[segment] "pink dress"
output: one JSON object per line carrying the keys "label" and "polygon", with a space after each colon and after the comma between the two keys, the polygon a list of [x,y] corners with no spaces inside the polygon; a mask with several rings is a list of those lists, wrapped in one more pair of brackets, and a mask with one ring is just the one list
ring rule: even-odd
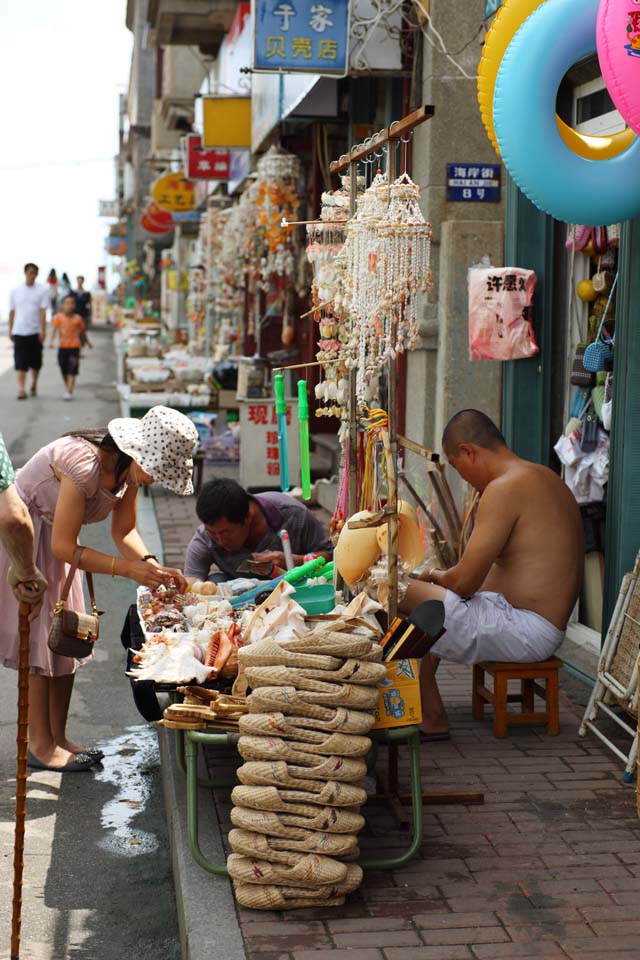
{"label": "pink dress", "polygon": [[[85,513],[83,523],[100,522],[109,515],[126,491],[126,483],[115,494],[100,487],[102,465],[97,448],[90,442],[81,438],[65,437],[56,440],[39,450],[16,474],[16,489],[29,510],[34,528],[34,551],[35,563],[48,581],[48,589],[37,617],[31,622],[30,667],[32,673],[50,676],[60,676],[73,673],[82,661],[56,655],[49,650],[47,640],[53,608],[60,596],[69,566],[54,556],[51,548],[52,524],[61,483],[53,471],[69,477],[85,498]],[[0,660],[5,666],[18,669],[18,604],[7,582],[8,556],[0,542]],[[72,584],[67,605],[71,610],[85,610],[81,572],[77,571]]]}

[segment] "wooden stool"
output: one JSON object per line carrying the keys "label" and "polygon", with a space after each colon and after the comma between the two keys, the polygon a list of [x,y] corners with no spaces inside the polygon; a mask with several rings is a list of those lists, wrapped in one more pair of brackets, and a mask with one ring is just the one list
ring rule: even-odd
{"label": "wooden stool", "polygon": [[[508,724],[523,724],[546,723],[548,735],[557,735],[559,730],[558,685],[558,670],[563,665],[561,660],[551,659],[545,661],[528,663],[484,661],[473,666],[472,712],[475,720],[482,720],[485,701],[494,705],[494,737],[506,737]],[[508,694],[508,683],[510,679],[521,680],[521,694]],[[534,705],[535,693],[544,701],[545,710],[535,712]],[[488,690],[484,683],[485,672],[493,676],[493,690]],[[508,705],[512,702],[521,703],[521,713],[508,712]],[[537,680],[547,681],[543,687]]]}

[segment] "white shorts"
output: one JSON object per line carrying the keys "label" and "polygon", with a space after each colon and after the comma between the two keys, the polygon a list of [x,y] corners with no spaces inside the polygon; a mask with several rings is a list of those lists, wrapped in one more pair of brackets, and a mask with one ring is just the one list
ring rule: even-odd
{"label": "white shorts", "polygon": [[566,633],[532,610],[513,608],[503,595],[493,592],[480,592],[469,598],[463,598],[448,589],[445,598],[445,634],[430,648],[433,654],[457,663],[472,664],[485,660],[524,662],[541,661],[553,656]]}

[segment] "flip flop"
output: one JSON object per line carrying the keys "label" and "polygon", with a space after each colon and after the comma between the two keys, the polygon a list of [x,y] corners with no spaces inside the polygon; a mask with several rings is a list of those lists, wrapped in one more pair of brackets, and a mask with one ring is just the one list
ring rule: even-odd
{"label": "flip flop", "polygon": [[105,755],[103,751],[97,748],[85,748],[85,749],[76,753],[75,756],[85,755],[94,759],[94,763],[98,763],[102,761]]}
{"label": "flip flop", "polygon": [[18,394],[16,398],[18,400],[24,400],[28,399],[28,395],[25,393],[21,393],[23,394]]}
{"label": "flip flop", "polygon": [[75,760],[69,760],[64,766],[57,766],[44,763],[37,758],[28,749],[27,754],[27,767],[35,769],[47,770],[60,773],[88,771],[94,764],[97,761],[87,753],[81,753],[75,754]]}
{"label": "flip flop", "polygon": [[450,732],[448,731],[428,733],[420,731],[420,743],[426,743],[446,741],[450,739]]}

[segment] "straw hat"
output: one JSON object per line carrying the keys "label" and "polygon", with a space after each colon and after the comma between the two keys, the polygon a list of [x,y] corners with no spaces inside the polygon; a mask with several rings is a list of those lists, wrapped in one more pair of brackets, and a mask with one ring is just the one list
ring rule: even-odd
{"label": "straw hat", "polygon": [[163,405],[155,405],[141,419],[129,418],[114,418],[108,424],[108,430],[120,450],[131,457],[137,465],[156,481],[181,496],[192,494],[193,453],[199,438],[194,424],[184,415]]}

